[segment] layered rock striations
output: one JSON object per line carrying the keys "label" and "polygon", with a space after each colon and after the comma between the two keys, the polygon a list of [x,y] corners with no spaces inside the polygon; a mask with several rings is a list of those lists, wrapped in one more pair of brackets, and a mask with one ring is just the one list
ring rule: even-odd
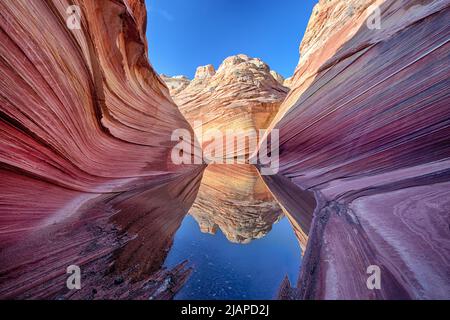
{"label": "layered rock striations", "polygon": [[292,77],[288,77],[290,78],[286,78],[283,82],[283,85],[286,87],[291,88],[292,82]]}
{"label": "layered rock striations", "polygon": [[[278,177],[265,178],[270,189],[286,191],[284,179],[289,179],[294,189],[312,191],[318,201],[309,233],[309,240],[297,289],[292,291],[298,299],[396,299],[403,298],[422,299],[449,298],[450,236],[448,231],[450,206],[450,115],[449,82],[450,68],[448,63],[450,3],[445,1],[321,1],[314,10],[307,32],[301,46],[301,60],[293,77],[291,90],[270,127],[280,130],[280,172]],[[381,272],[381,288],[372,290],[367,285],[369,266],[379,267]],[[291,205],[292,215],[297,213],[292,197],[273,192],[283,206]],[[380,28],[375,28],[377,9],[380,14]]]}
{"label": "layered rock striations", "polygon": [[[173,180],[150,187],[140,188],[121,193],[104,195],[84,204],[75,214],[38,232],[28,234],[26,238],[13,245],[2,248],[0,255],[0,298],[5,299],[169,299],[184,285],[192,270],[183,262],[169,270],[161,267],[172,245],[174,235],[194,200],[201,180],[202,169]],[[65,285],[70,274],[66,274],[66,268],[74,265],[81,268],[81,290],[71,290]]]}
{"label": "layered rock striations", "polygon": [[[303,248],[307,245],[297,289],[292,287],[287,278],[282,283],[280,297],[299,299],[450,299],[449,271],[450,267],[450,159],[449,38],[450,3],[446,0],[350,1],[320,0],[314,11],[300,49],[301,59],[293,77],[284,81],[261,60],[242,55],[227,58],[217,70],[210,65],[198,68],[195,79],[159,77],[147,61],[146,16],[143,1],[134,0],[96,1],[0,1],[1,60],[0,131],[0,298],[93,299],[97,298],[170,299],[191,273],[185,262],[170,270],[161,268],[179,225],[193,203],[191,212],[205,232],[214,232],[219,227],[232,242],[246,243],[267,233],[284,210]],[[278,175],[260,177],[254,167],[247,165],[209,166],[200,187],[204,165],[174,165],[170,158],[174,144],[170,137],[174,129],[191,130],[196,121],[202,121],[204,131],[278,129],[280,133],[280,165]],[[66,285],[68,265],[80,265],[83,275],[82,290],[70,291]],[[80,27],[69,28],[67,9],[76,4],[80,10]],[[373,289],[368,286],[369,270],[380,269],[381,287]],[[195,127],[198,139],[204,149],[210,141]],[[229,158],[250,153],[248,149],[225,155]]]}
{"label": "layered rock striations", "polygon": [[[252,58],[242,54],[226,58],[216,71],[212,65],[202,66],[197,69],[195,77],[186,88],[173,97],[183,114],[194,129],[203,148],[213,139],[206,133],[213,129],[225,134],[227,130],[246,132],[267,128],[272,119],[277,112],[288,91],[289,90],[274,78],[268,65],[258,58]],[[237,150],[236,154],[224,155],[228,157],[243,154],[248,155],[248,151]]]}
{"label": "layered rock striations", "polygon": [[[122,287],[114,285],[115,277],[121,278],[132,272],[136,283],[151,276],[162,262],[160,257],[151,258],[138,252],[143,245],[156,247],[155,252],[165,252],[174,232],[194,200],[201,175],[201,167],[173,164],[170,155],[174,143],[170,138],[173,130],[179,128],[193,131],[170,97],[168,89],[149,64],[145,34],[146,14],[143,2],[134,0],[110,1],[7,1],[0,2],[0,53],[1,94],[0,99],[0,175],[1,185],[0,208],[0,297],[44,298],[69,297],[73,295],[66,287],[66,267],[73,263],[90,272],[86,288],[93,287],[100,297],[127,298],[148,298],[153,291],[164,297],[158,288],[138,291],[139,284]],[[86,289],[75,294],[74,298],[91,298],[91,292]],[[163,188],[169,183],[175,183],[177,192],[172,194]],[[165,273],[161,272],[153,278],[162,281]],[[187,274],[180,268],[180,281]],[[155,225],[148,224],[148,219],[160,222]],[[161,228],[166,220],[171,229]],[[161,204],[151,208],[148,201]]]}
{"label": "layered rock striations", "polygon": [[189,212],[198,223],[202,232],[215,234],[219,227],[229,241],[236,243],[248,243],[252,240],[264,237],[271,229],[273,224],[282,217],[282,210],[266,187],[254,165],[209,165],[205,170],[197,198]]}
{"label": "layered rock striations", "polygon": [[[135,187],[172,178],[191,169],[186,166],[174,166],[170,160],[171,147],[176,143],[170,141],[171,132],[177,128],[191,129],[170,99],[167,89],[148,63],[144,26],[146,21],[139,23],[133,8],[141,14],[145,8],[133,6],[134,1],[96,3],[88,0],[77,3],[81,9],[81,29],[70,29],[60,20],[66,17],[67,2],[34,2],[28,5],[21,1],[7,1],[1,3],[2,19],[2,40],[0,49],[2,56],[1,146],[3,193],[3,227],[0,237],[3,243],[16,238],[26,230],[31,230],[72,212],[86,200],[98,194],[125,191]],[[55,30],[43,34],[42,29]],[[38,201],[45,193],[46,201]]]}

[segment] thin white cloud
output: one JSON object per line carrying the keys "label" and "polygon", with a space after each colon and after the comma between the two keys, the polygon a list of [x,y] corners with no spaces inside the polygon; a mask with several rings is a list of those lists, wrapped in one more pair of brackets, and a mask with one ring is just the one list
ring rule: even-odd
{"label": "thin white cloud", "polygon": [[153,7],[149,7],[148,11],[149,9],[150,14],[153,14],[161,17],[166,20],[166,21],[171,22],[174,20],[174,17],[171,13],[164,9],[155,8]]}

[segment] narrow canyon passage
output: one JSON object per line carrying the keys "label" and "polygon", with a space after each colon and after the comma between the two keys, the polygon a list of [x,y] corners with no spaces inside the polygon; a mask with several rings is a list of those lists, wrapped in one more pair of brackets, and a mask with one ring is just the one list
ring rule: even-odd
{"label": "narrow canyon passage", "polygon": [[[240,53],[227,57],[216,70],[212,65],[198,66],[194,79],[158,75],[148,60],[146,8],[143,0],[52,0],[38,1],[0,0],[0,185],[0,299],[181,299],[185,298],[378,299],[450,299],[450,238],[450,0],[347,0],[320,0],[315,7],[300,47],[300,60],[292,78],[285,80],[263,60]],[[198,138],[199,145],[185,155],[189,158],[212,142],[212,137],[201,135],[201,129],[266,131],[255,150],[245,147],[226,154],[227,159],[260,154],[262,144],[276,135],[279,139],[276,175],[262,175],[262,165],[206,165],[207,161],[196,163],[177,163],[172,157],[177,143],[172,134],[179,129]],[[68,6],[76,5],[81,12],[80,28],[72,29],[65,24]],[[68,286],[68,267],[79,267],[81,287]],[[378,269],[382,278],[379,288],[368,285],[368,270]],[[373,5],[381,24],[376,28],[366,13]]]}

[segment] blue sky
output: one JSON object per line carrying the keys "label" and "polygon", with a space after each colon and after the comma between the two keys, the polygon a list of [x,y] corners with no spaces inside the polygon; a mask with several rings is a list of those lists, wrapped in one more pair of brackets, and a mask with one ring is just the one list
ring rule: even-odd
{"label": "blue sky", "polygon": [[264,60],[271,68],[286,77],[291,76],[298,62],[299,57],[298,48],[313,8],[318,0],[146,0],[148,15],[147,33],[150,61],[158,73],[163,73],[171,76],[183,74],[193,79],[197,66],[211,64],[217,68],[226,57],[241,53]]}

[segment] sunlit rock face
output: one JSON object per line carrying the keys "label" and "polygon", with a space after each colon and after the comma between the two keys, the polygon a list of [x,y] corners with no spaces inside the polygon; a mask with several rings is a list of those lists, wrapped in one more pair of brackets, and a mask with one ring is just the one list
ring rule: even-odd
{"label": "sunlit rock face", "polygon": [[171,96],[175,96],[176,95],[183,90],[189,85],[190,81],[187,77],[182,75],[171,77],[161,74],[161,77],[168,88]]}
{"label": "sunlit rock face", "polygon": [[[269,66],[259,59],[249,57],[243,54],[239,54],[225,59],[216,71],[212,65],[203,66],[198,68],[195,77],[186,88],[173,97],[185,117],[194,128],[198,138],[203,147],[213,140],[206,134],[210,129],[218,130],[225,134],[227,130],[247,132],[251,130],[255,130],[267,128],[270,122],[278,110],[287,93],[288,89],[278,82],[272,75]],[[234,150],[234,154],[224,154],[228,156],[247,154],[248,150]]]}
{"label": "sunlit rock face", "polygon": [[[298,291],[293,291],[296,298],[312,299],[357,298],[361,299],[436,298],[450,298],[448,275],[450,263],[450,235],[448,231],[450,207],[450,139],[449,118],[450,114],[448,89],[450,69],[448,58],[450,46],[448,24],[450,13],[448,1],[406,1],[320,1],[314,10],[301,49],[302,58],[293,77],[291,90],[270,127],[280,129],[280,178],[265,179],[269,188],[285,190],[282,179],[287,178],[297,187],[315,192],[318,203],[309,234],[308,247],[304,258]],[[367,268],[372,265],[379,266],[381,273],[381,289],[370,290],[367,285]],[[370,4],[379,4],[381,28],[375,30],[366,10]],[[286,196],[274,193],[282,205],[293,203]],[[348,11],[349,4],[355,5]]]}
{"label": "sunlit rock face", "polygon": [[284,85],[284,81],[285,81],[284,77],[275,71],[273,70],[271,70],[270,73],[276,81],[282,85]]}
{"label": "sunlit rock face", "polygon": [[265,185],[254,166],[250,165],[211,165],[205,170],[197,198],[189,212],[198,223],[202,232],[215,234],[219,227],[229,241],[236,243],[247,243],[254,239],[263,238],[271,229],[273,224],[282,217],[281,209]]}
{"label": "sunlit rock face", "polygon": [[[155,291],[162,298],[167,297],[156,287],[149,291],[138,290],[139,285],[126,287],[114,286],[113,268],[119,278],[127,263],[134,263],[127,272],[132,272],[134,280],[145,280],[145,276],[157,271],[161,258],[135,259],[143,243],[163,252],[170,243],[172,235],[195,198],[201,167],[171,164],[170,154],[174,143],[169,138],[176,127],[192,130],[170,98],[168,89],[149,65],[145,35],[146,13],[143,1],[62,1],[2,1],[0,25],[1,80],[0,159],[1,201],[0,210],[0,297],[72,297],[65,286],[66,267],[72,263],[90,271],[86,288],[93,287],[100,297],[129,298],[147,297]],[[79,5],[81,15],[80,28],[70,29],[66,24],[68,6]],[[179,192],[163,196],[159,190],[154,194],[147,190],[161,187],[178,180],[172,188]],[[132,227],[148,219],[160,222],[155,225],[145,223],[145,227]],[[89,298],[91,293],[81,290],[73,298]],[[146,207],[146,202],[162,202],[160,207]],[[164,272],[155,276],[155,285],[164,279]],[[137,199],[128,202],[124,193]]]}
{"label": "sunlit rock face", "polygon": [[[173,241],[174,235],[193,202],[196,196],[201,179],[202,169],[195,172],[184,175],[167,183],[162,183],[152,187],[140,188],[117,194],[102,195],[87,203],[72,216],[60,222],[55,223],[41,231],[30,234],[23,240],[2,249],[0,256],[0,298],[6,299],[170,299],[184,285],[192,270],[182,263],[169,270],[161,268]],[[65,284],[69,276],[65,269],[73,264],[81,268],[81,290],[70,290]]]}
{"label": "sunlit rock face", "polygon": [[283,82],[283,85],[288,88],[290,88],[292,84],[292,77],[288,77],[290,78],[286,78]]}

